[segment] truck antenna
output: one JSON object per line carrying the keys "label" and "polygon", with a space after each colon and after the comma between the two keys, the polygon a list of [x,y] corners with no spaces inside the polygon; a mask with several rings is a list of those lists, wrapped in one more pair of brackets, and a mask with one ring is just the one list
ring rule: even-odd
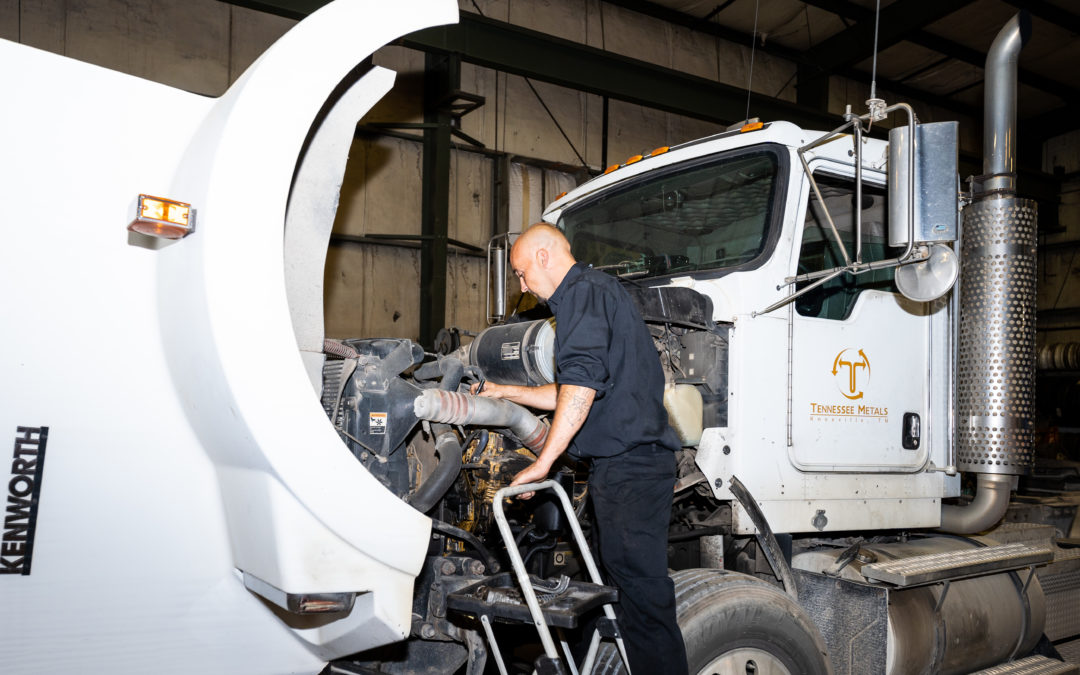
{"label": "truck antenna", "polygon": [[755,55],[757,36],[756,38],[760,0],[755,0],[755,6],[754,25],[752,34],[751,55],[747,87],[747,95],[746,112],[744,120],[749,121],[750,100],[754,60]]}
{"label": "truck antenna", "polygon": [[876,67],[878,52],[879,24],[880,16],[880,0],[877,0],[875,14],[874,41],[872,63],[870,94],[871,99],[876,98]]}
{"label": "truck antenna", "polygon": [[877,97],[876,88],[876,68],[878,52],[879,18],[880,20],[880,0],[877,0],[875,12],[874,39],[870,91],[870,98],[865,102],[870,112],[870,116],[868,128],[876,121],[884,119],[885,115],[884,110],[886,106],[884,100]]}

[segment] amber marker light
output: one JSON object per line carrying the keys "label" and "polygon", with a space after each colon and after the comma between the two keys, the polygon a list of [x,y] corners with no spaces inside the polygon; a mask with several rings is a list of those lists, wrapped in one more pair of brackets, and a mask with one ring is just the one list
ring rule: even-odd
{"label": "amber marker light", "polygon": [[135,218],[128,226],[128,230],[150,236],[167,239],[179,239],[193,232],[195,228],[195,210],[188,203],[143,194],[138,196]]}
{"label": "amber marker light", "polygon": [[631,157],[626,160],[625,165],[633,164],[642,160],[643,156],[639,154]]}
{"label": "amber marker light", "polygon": [[560,193],[555,197],[555,200],[561,199],[563,197],[567,194],[568,194],[568,191],[564,191]]}
{"label": "amber marker light", "polygon": [[651,157],[663,154],[669,151],[669,146],[663,146],[655,149],[651,151],[648,156]]}
{"label": "amber marker light", "polygon": [[603,175],[606,175],[611,173],[621,167],[620,166],[619,164],[614,164],[608,167],[607,167],[603,173]]}
{"label": "amber marker light", "polygon": [[762,129],[764,125],[764,123],[760,121],[744,124],[740,129],[740,133],[750,132]]}

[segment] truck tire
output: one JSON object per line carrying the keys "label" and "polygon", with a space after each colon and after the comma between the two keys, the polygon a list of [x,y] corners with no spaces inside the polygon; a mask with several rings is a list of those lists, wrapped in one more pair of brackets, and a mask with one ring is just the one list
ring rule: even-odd
{"label": "truck tire", "polygon": [[[830,671],[823,638],[803,609],[781,590],[763,581],[747,575],[715,569],[695,569],[674,572],[678,620],[683,635],[690,675],[827,675]],[[620,656],[612,643],[604,642],[601,648],[595,673],[617,675],[625,673]]]}

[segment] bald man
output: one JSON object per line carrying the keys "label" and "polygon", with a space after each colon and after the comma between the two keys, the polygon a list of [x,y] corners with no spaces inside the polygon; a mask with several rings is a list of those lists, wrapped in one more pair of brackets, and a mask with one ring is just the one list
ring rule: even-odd
{"label": "bald man", "polygon": [[667,536],[675,477],[675,451],[680,446],[662,403],[664,379],[655,345],[634,303],[616,279],[575,261],[568,242],[559,230],[542,222],[527,229],[513,245],[509,260],[523,292],[529,292],[548,305],[556,317],[556,383],[537,387],[489,384],[480,394],[554,412],[550,432],[538,459],[514,478],[512,485],[544,481],[558,457],[568,450],[573,457],[590,460],[589,493],[593,506],[600,559],[609,580],[621,591],[616,611],[634,675],[684,675],[687,671],[685,649],[676,620],[673,584],[667,574]]}

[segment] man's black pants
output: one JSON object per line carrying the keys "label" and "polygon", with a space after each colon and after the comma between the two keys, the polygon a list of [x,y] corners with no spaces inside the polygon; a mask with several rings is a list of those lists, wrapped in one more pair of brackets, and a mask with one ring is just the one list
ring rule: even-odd
{"label": "man's black pants", "polygon": [[620,599],[616,607],[616,614],[634,675],[685,675],[687,671],[685,648],[676,620],[674,586],[667,573],[667,539],[676,470],[675,454],[669,449],[652,445],[637,447],[612,458],[593,458],[589,481],[589,490],[595,515],[598,548],[607,581],[619,589]]}

